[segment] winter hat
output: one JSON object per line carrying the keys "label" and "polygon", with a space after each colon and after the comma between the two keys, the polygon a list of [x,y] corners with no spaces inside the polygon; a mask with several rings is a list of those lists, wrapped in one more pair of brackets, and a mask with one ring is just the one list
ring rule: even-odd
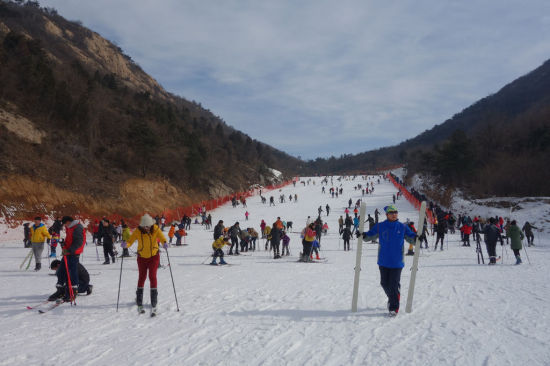
{"label": "winter hat", "polygon": [[56,259],[52,261],[50,265],[50,269],[52,269],[52,270],[56,268],[58,268],[61,263],[61,261]]}
{"label": "winter hat", "polygon": [[384,210],[386,214],[394,212],[398,212],[397,207],[396,209],[395,205],[391,204],[389,205],[385,207],[384,206]]}
{"label": "winter hat", "polygon": [[71,222],[75,220],[72,217],[68,216],[64,216],[61,221],[62,221],[62,224],[65,224],[67,222]]}
{"label": "winter hat", "polygon": [[146,213],[141,217],[139,226],[144,227],[149,227],[155,224],[155,222],[153,218],[148,214]]}
{"label": "winter hat", "polygon": [[40,221],[43,219],[39,216],[37,216],[33,219],[36,221]]}

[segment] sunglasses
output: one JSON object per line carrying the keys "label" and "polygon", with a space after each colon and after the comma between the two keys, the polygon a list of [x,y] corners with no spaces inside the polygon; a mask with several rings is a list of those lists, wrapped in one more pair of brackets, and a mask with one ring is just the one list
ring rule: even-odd
{"label": "sunglasses", "polygon": [[387,214],[398,214],[398,211],[390,211],[392,212],[387,212]]}

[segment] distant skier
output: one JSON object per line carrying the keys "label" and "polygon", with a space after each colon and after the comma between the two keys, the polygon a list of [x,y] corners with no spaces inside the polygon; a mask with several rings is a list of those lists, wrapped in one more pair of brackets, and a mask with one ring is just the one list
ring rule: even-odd
{"label": "distant skier", "polygon": [[[378,263],[381,279],[381,285],[388,298],[388,308],[390,316],[396,316],[399,310],[400,294],[400,280],[402,268],[404,267],[404,241],[414,243],[416,235],[408,226],[398,221],[398,212],[395,206],[392,204],[384,208],[387,219],[381,223],[377,223],[372,229],[362,234],[363,240],[368,241],[375,237],[379,239]],[[358,231],[357,236],[362,235]]]}
{"label": "distant skier", "polygon": [[327,204],[325,208],[326,208],[326,212],[327,216],[329,216],[330,210],[330,206]]}
{"label": "distant skier", "polygon": [[350,241],[352,234],[349,228],[347,227],[342,230],[342,235],[344,246],[344,251],[349,251],[350,249]]}
{"label": "distant skier", "polygon": [[33,252],[35,260],[35,271],[39,271],[41,268],[41,259],[44,248],[44,242],[46,238],[51,239],[51,236],[44,224],[42,223],[42,219],[39,215],[34,218],[34,225],[30,228],[31,234],[31,239]]}
{"label": "distant skier", "polygon": [[486,244],[487,250],[490,260],[489,265],[495,265],[497,259],[496,252],[496,248],[497,240],[500,240],[502,246],[502,239],[499,228],[496,225],[496,218],[491,217],[488,224],[484,227],[484,239]]}
{"label": "distant skier", "polygon": [[113,263],[115,263],[114,242],[114,238],[117,234],[114,228],[106,218],[102,222],[102,229],[100,233],[100,238],[103,243],[103,247],[105,262],[102,264],[106,265],[110,264],[109,255],[111,258]]}
{"label": "distant skier", "polygon": [[523,233],[524,232],[528,242],[528,246],[534,245],[534,235],[532,229],[538,229],[538,228],[532,225],[527,221],[522,228]]}
{"label": "distant skier", "polygon": [[31,236],[31,231],[29,225],[31,224],[27,223],[24,223],[24,241],[23,239],[24,244],[24,248],[28,248],[32,247]]}
{"label": "distant skier", "polygon": [[506,235],[510,238],[511,242],[511,249],[513,250],[516,260],[516,266],[522,263],[520,252],[522,248],[522,240],[525,238],[521,230],[517,224],[516,220],[512,220],[506,231]]}
{"label": "distant skier", "polygon": [[[290,238],[286,233],[287,232],[283,231],[282,236],[282,246],[281,255],[284,256],[289,256],[290,254],[289,248]],[[286,253],[285,255],[285,251],[286,249]]]}

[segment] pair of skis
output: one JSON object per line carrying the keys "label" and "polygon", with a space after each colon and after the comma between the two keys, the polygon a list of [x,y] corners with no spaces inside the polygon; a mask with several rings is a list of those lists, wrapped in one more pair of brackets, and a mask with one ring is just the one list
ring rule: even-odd
{"label": "pair of skis", "polygon": [[[65,301],[62,300],[54,301],[45,300],[35,305],[25,307],[29,310],[37,310],[39,314],[43,314],[48,312],[56,308],[65,302]],[[50,306],[45,306],[48,305]]]}

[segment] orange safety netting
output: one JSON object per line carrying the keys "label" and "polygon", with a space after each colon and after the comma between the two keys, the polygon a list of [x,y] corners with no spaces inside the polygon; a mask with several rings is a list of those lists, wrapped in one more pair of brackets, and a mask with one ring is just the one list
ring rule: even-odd
{"label": "orange safety netting", "polygon": [[[392,177],[390,173],[388,173],[387,176],[394,185],[411,204],[418,210],[420,209],[421,203],[418,199],[411,194],[404,186],[399,183]],[[428,220],[431,224],[435,224],[435,219],[433,213],[428,209],[426,209],[426,216]]]}
{"label": "orange safety netting", "polygon": [[[176,221],[180,222],[184,215],[191,217],[198,215],[202,208],[205,208],[207,212],[217,208],[231,201],[234,196],[238,200],[245,199],[264,192],[282,188],[298,180],[298,176],[292,179],[278,184],[263,187],[259,187],[245,191],[239,192],[216,198],[195,203],[189,206],[182,207],[178,207],[174,209],[167,209],[157,214],[164,216],[166,220],[166,224]],[[89,221],[89,230],[91,226],[96,220],[98,221],[105,217],[111,221],[121,222],[119,220],[124,220],[126,224],[132,227],[137,227],[141,217],[145,212],[144,212],[129,218],[115,213],[100,217],[82,213],[73,215],[76,218]],[[10,228],[20,226],[22,221],[32,221],[31,219],[25,220],[16,220],[5,218],[6,222]],[[153,217],[158,213],[150,212]],[[51,218],[54,219],[53,215]]]}

